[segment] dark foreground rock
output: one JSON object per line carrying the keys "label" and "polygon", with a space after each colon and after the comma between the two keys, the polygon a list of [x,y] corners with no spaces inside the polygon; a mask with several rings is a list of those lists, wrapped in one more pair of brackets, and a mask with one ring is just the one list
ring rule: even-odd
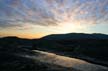
{"label": "dark foreground rock", "polygon": [[[63,67],[58,65],[46,63],[45,62],[41,62],[37,60],[30,58],[29,58],[25,55],[34,56],[34,54],[36,58],[37,54],[35,51],[35,55],[32,51],[20,48],[10,47],[2,47],[4,48],[0,47],[0,71],[78,71],[80,70],[71,69],[73,68]],[[26,56],[21,56],[24,55]]]}

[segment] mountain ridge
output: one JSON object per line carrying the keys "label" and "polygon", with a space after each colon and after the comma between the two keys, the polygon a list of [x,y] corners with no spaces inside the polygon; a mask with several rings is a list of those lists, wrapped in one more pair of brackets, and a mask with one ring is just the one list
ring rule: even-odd
{"label": "mountain ridge", "polygon": [[40,39],[43,39],[54,40],[63,39],[108,39],[108,35],[107,34],[95,33],[91,34],[83,33],[69,33],[67,34],[54,34],[48,35]]}

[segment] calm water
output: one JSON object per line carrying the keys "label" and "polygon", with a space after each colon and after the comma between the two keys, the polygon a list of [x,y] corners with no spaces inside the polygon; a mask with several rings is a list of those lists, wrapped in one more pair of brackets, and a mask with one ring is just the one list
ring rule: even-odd
{"label": "calm water", "polygon": [[83,60],[78,59],[74,58],[67,57],[54,54],[55,53],[50,53],[36,50],[33,50],[34,53],[35,51],[37,55],[38,52],[38,55],[34,56],[24,55],[27,57],[32,58],[38,60],[42,62],[54,64],[59,65],[64,67],[68,67],[76,69],[82,71],[108,71],[108,67],[105,67],[103,66],[90,63]]}

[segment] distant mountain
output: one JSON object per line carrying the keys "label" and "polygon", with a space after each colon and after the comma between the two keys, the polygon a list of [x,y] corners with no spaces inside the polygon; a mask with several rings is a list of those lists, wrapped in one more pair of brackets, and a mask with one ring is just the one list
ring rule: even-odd
{"label": "distant mountain", "polygon": [[72,33],[68,34],[54,34],[43,37],[42,39],[53,40],[58,40],[71,39],[108,39],[108,35],[102,34],[96,34],[98,33],[91,34],[77,33]]}
{"label": "distant mountain", "polygon": [[26,45],[31,46],[32,45],[32,41],[29,39],[19,38],[15,36],[8,36],[10,37],[6,37],[0,38],[0,46],[5,46],[10,45],[8,46],[13,45],[11,46],[15,45],[14,46],[20,45],[24,45],[28,46]]}

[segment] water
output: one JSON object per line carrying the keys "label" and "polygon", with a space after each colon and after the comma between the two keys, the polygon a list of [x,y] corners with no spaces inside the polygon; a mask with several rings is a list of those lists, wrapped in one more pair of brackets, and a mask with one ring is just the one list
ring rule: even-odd
{"label": "water", "polygon": [[34,50],[32,51],[38,53],[38,55],[34,56],[27,56],[29,55],[25,56],[31,58],[38,60],[42,62],[53,64],[59,65],[60,66],[73,68],[81,71],[108,71],[108,67],[103,66],[90,63],[83,60],[78,59],[74,58],[67,57],[65,56],[57,55],[53,53],[46,52],[42,51]]}

